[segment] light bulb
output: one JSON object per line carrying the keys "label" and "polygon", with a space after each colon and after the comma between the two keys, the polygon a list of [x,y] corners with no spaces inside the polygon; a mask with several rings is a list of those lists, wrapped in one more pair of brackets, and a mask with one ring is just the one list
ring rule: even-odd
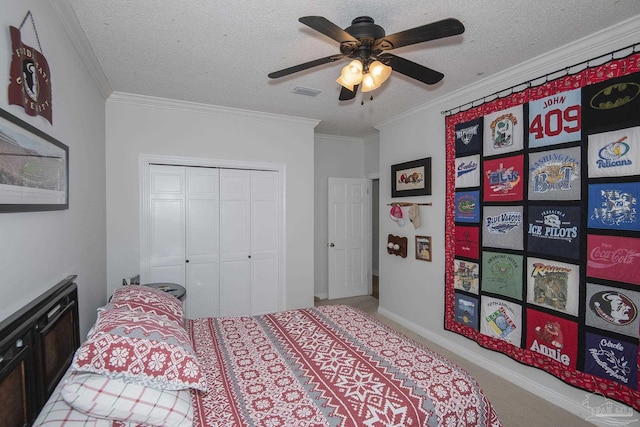
{"label": "light bulb", "polygon": [[342,69],[340,77],[335,81],[349,90],[353,91],[355,85],[361,84],[362,78],[362,72],[363,64],[358,60],[353,60],[347,65]]}
{"label": "light bulb", "polygon": [[391,67],[385,65],[378,61],[373,61],[369,66],[369,72],[364,76],[363,80],[363,84],[362,91],[367,92],[374,90],[381,86],[384,81],[389,77],[392,71]]}
{"label": "light bulb", "polygon": [[374,61],[369,67],[370,72],[380,84],[384,82],[390,75],[392,70],[391,67],[385,65],[378,61]]}
{"label": "light bulb", "polygon": [[370,72],[364,75],[362,82],[362,91],[364,92],[368,92],[373,90],[376,88],[374,79]]}

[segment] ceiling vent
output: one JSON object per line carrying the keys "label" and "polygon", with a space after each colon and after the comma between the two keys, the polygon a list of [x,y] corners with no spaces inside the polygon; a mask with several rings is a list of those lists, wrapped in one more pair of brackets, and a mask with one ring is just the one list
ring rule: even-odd
{"label": "ceiling vent", "polygon": [[303,95],[314,97],[318,95],[318,94],[322,92],[321,90],[305,87],[296,86],[292,91],[293,93]]}

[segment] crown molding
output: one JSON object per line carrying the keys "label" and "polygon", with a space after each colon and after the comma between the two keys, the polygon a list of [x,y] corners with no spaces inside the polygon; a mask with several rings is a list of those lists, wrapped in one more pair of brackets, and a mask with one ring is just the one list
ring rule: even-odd
{"label": "crown molding", "polygon": [[314,128],[321,120],[310,119],[262,112],[198,103],[141,95],[118,92],[113,92],[107,100],[109,102],[168,109],[189,112],[195,112],[249,119],[281,122]]}
{"label": "crown molding", "polygon": [[317,141],[322,140],[328,142],[345,143],[343,142],[351,143],[355,142],[358,143],[362,143],[371,138],[365,138],[349,137],[327,134],[316,133],[315,138]]}
{"label": "crown molding", "polygon": [[400,119],[429,111],[435,110],[443,113],[448,110],[454,110],[461,106],[465,106],[476,100],[484,98],[493,99],[492,96],[508,88],[526,84],[530,81],[534,82],[546,75],[558,72],[558,78],[566,73],[566,67],[583,63],[590,60],[640,42],[640,22],[637,16],[568,44],[512,67],[472,84],[409,110],[397,116],[376,125],[376,129],[380,129]]}

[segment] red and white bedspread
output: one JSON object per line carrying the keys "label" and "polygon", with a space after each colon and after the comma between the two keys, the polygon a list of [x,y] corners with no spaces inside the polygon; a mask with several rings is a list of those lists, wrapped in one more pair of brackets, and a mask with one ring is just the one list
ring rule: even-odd
{"label": "red and white bedspread", "polygon": [[187,327],[199,359],[207,373],[209,391],[193,393],[195,425],[203,427],[228,426],[501,426],[497,415],[474,379],[450,361],[384,325],[362,311],[346,306],[324,306],[259,316],[238,318],[206,318],[189,320]]}

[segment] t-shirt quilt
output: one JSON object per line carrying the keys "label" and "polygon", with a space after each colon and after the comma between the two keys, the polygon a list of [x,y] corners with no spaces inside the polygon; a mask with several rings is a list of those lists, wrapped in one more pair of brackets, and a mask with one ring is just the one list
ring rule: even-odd
{"label": "t-shirt quilt", "polygon": [[632,54],[540,83],[524,85],[518,90],[446,116],[446,123],[445,328],[476,341],[479,345],[539,369],[583,390],[600,394],[640,410],[640,391],[638,387],[638,357],[640,337],[640,132],[640,52]]}

